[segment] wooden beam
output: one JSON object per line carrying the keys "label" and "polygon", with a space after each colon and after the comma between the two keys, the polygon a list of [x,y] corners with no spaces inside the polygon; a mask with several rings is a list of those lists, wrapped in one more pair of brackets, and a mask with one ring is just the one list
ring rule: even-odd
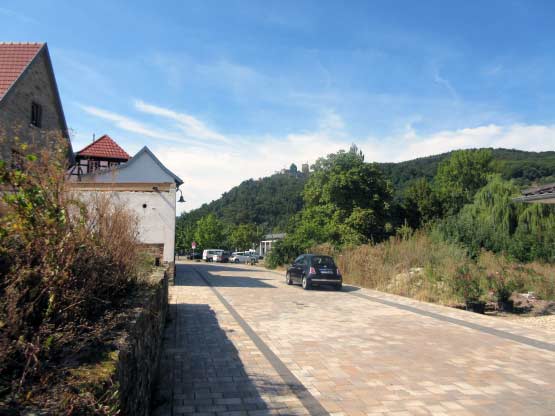
{"label": "wooden beam", "polygon": [[167,183],[145,183],[141,182],[135,183],[131,182],[127,183],[95,182],[68,182],[67,184],[69,189],[75,191],[90,191],[113,192],[122,192],[126,191],[131,192],[168,192],[173,189],[175,189],[175,182]]}

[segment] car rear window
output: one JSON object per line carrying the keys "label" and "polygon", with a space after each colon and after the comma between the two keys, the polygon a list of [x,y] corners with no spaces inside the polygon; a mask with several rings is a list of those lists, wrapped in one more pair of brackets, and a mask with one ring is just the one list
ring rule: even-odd
{"label": "car rear window", "polygon": [[335,266],[334,262],[332,258],[328,256],[314,256],[312,259],[312,263],[314,266],[318,266],[335,267]]}

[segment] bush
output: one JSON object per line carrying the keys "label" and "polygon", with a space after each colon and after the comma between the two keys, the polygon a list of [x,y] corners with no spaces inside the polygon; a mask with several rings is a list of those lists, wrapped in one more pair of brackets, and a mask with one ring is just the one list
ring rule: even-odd
{"label": "bush", "polygon": [[488,184],[477,193],[472,203],[465,206],[460,212],[437,223],[436,230],[446,239],[450,241],[463,244],[474,259],[478,258],[483,249],[497,253],[503,253],[521,262],[530,262],[536,260],[551,262],[555,262],[555,210],[553,206],[534,204],[515,203],[512,199],[514,195],[518,194],[518,189],[513,183],[503,180],[498,176],[491,176]]}
{"label": "bush", "polygon": [[474,258],[469,256],[466,248],[459,244],[443,240],[435,228],[431,230],[417,230],[412,236],[394,237],[385,242],[340,249],[328,244],[311,247],[311,251],[333,256],[347,283],[432,302],[447,304],[458,304],[469,301],[484,300],[488,291],[492,292],[499,301],[506,300],[515,291],[533,291],[540,299],[555,300],[555,265],[536,263],[517,263],[502,255],[483,250],[478,252]]}
{"label": "bush", "polygon": [[137,219],[121,206],[114,205],[106,196],[92,196],[86,201],[79,200],[66,189],[64,152],[43,152],[36,156],[29,154],[20,160],[17,169],[0,162],[0,184],[4,190],[1,203],[0,232],[0,296],[3,300],[0,306],[0,396],[11,391],[11,400],[24,400],[30,393],[24,394],[30,383],[38,380],[45,361],[65,351],[106,311],[117,306],[135,285],[140,274],[138,268],[140,253],[137,237]]}
{"label": "bush", "polygon": [[303,248],[298,246],[286,238],[285,240],[277,241],[273,246],[271,251],[266,255],[265,260],[265,265],[269,268],[273,269],[277,267],[286,264],[290,264],[297,257],[304,252]]}

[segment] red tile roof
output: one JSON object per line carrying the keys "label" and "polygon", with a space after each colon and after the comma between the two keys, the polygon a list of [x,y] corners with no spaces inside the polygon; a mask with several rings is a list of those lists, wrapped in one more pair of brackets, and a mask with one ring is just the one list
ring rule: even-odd
{"label": "red tile roof", "polygon": [[12,85],[18,78],[44,45],[44,43],[0,43],[0,101]]}
{"label": "red tile roof", "polygon": [[77,156],[86,157],[91,157],[111,159],[120,159],[129,160],[130,158],[129,154],[122,149],[112,138],[107,135],[104,135],[92,143],[81,150],[77,152]]}

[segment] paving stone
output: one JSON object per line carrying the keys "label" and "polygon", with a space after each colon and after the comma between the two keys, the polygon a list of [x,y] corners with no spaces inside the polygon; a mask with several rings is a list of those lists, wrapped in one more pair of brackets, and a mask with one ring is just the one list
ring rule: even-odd
{"label": "paving stone", "polygon": [[[171,324],[166,328],[162,361],[164,369],[170,369],[161,379],[160,394],[167,399],[169,390],[173,389],[173,407],[183,413],[234,416],[271,414],[288,415],[321,414],[343,416],[366,415],[467,415],[555,415],[555,353],[548,348],[555,340],[553,332],[529,328],[487,317],[369,290],[346,287],[342,292],[324,289],[305,291],[297,286],[287,286],[278,274],[250,266],[189,263],[177,265],[176,285],[170,288]],[[257,344],[218,297],[222,297],[258,338]],[[261,341],[284,368],[277,366],[260,348]]]}

